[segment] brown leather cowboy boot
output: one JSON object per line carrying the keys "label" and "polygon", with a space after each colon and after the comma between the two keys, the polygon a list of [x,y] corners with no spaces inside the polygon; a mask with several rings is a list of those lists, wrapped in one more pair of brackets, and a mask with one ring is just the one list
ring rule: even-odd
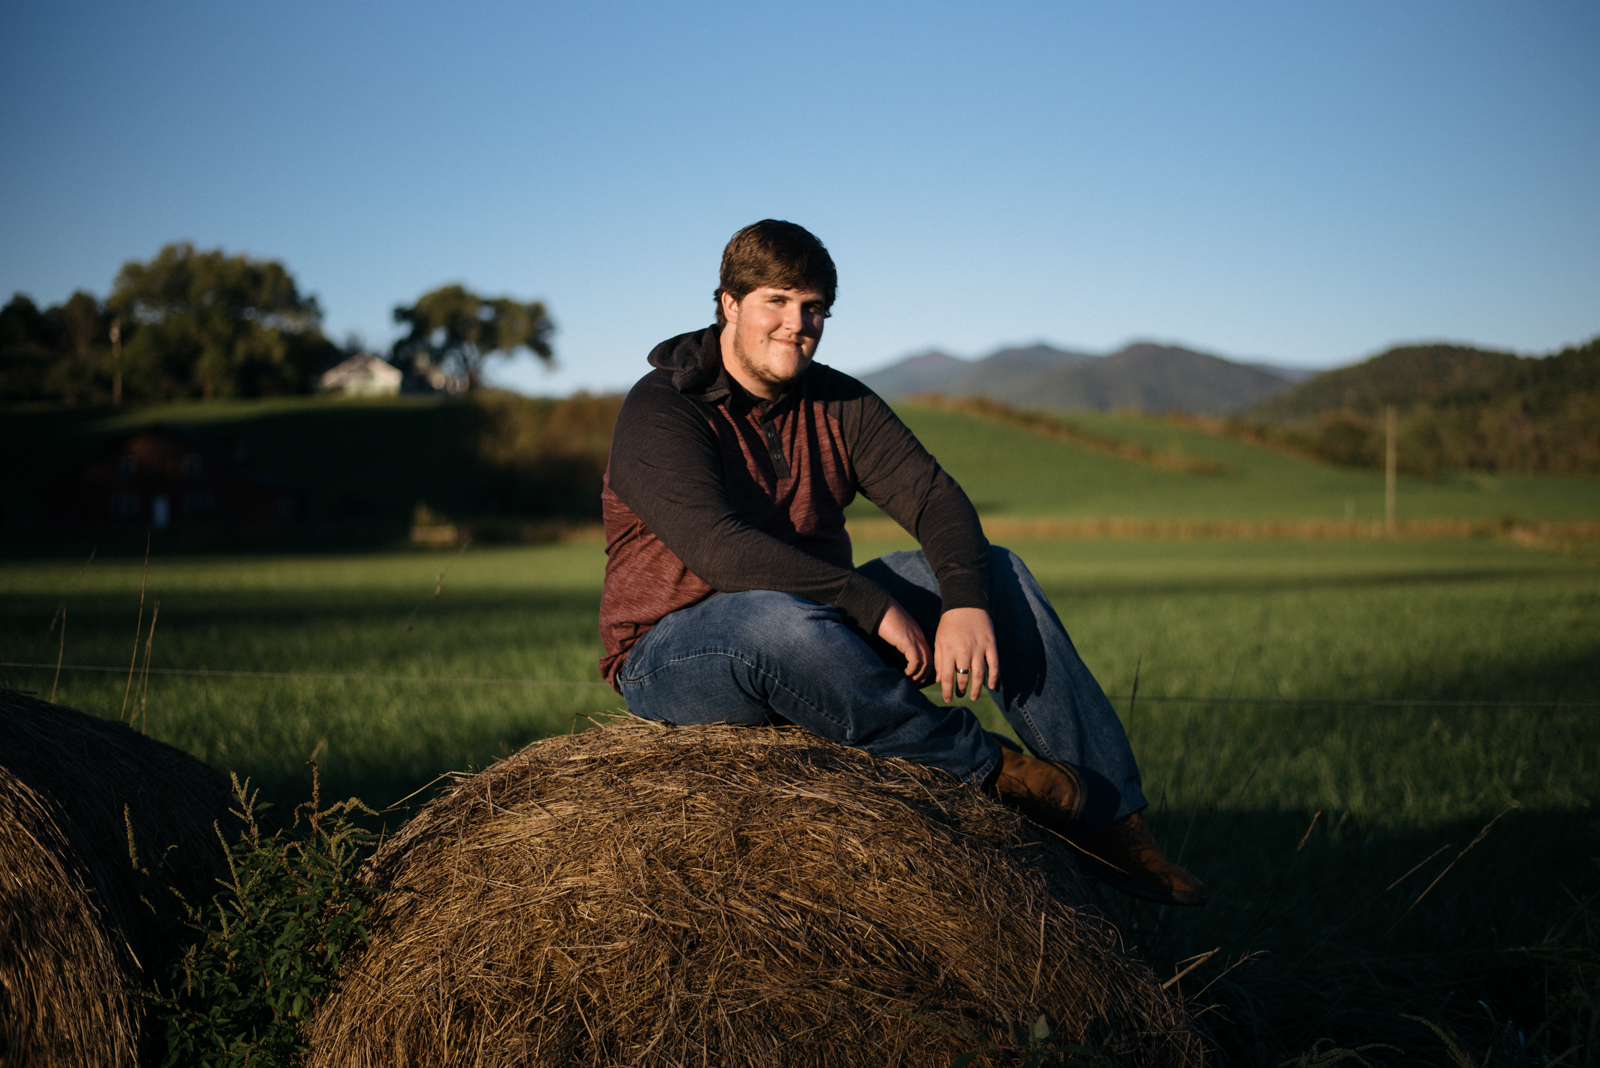
{"label": "brown leather cowboy boot", "polygon": [[1206,903],[1203,884],[1199,879],[1167,858],[1152,836],[1140,813],[1135,812],[1093,836],[1075,837],[1074,842],[1085,854],[1078,859],[1084,872],[1129,895],[1165,904],[1184,906],[1201,906]]}
{"label": "brown leather cowboy boot", "polygon": [[1204,906],[1205,902],[1203,883],[1193,875],[1169,860],[1153,839],[1139,812],[1130,815],[1094,835],[1084,835],[1080,822],[1084,799],[1083,787],[1076,771],[1068,764],[1028,756],[1006,744],[1001,750],[1001,759],[986,786],[1002,800],[1041,825],[1068,839],[1079,848],[1078,860],[1084,873],[1132,896],[1171,905]]}
{"label": "brown leather cowboy boot", "polygon": [[988,784],[999,798],[1038,823],[1065,837],[1078,831],[1083,804],[1083,790],[1075,770],[1067,765],[1026,755],[1010,747],[1001,747],[1001,760]]}

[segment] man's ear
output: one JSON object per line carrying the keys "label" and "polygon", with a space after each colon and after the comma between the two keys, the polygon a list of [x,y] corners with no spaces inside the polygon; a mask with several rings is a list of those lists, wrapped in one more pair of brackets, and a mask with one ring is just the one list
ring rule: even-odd
{"label": "man's ear", "polygon": [[736,324],[738,319],[739,302],[734,299],[728,292],[724,291],[720,296],[724,319],[731,324]]}

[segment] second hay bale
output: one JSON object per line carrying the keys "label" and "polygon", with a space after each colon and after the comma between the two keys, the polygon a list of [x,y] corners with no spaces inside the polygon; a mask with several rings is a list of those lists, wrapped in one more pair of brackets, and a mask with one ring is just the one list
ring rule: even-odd
{"label": "second hay bale", "polygon": [[215,824],[231,822],[228,779],[184,753],[118,723],[0,689],[0,1062],[4,1064],[128,1067],[150,1053],[151,1041],[138,992],[163,973],[185,940],[183,898],[205,900],[228,869]]}
{"label": "second hay bale", "polygon": [[372,877],[381,896],[368,948],[318,1015],[311,1039],[314,1068],[390,1065],[921,1065],[942,1063],[985,1040],[1006,1040],[1043,1012],[1062,1038],[1104,1049],[1118,1064],[1185,1065],[1200,1062],[1200,1047],[1180,1003],[1163,991],[1147,968],[1120,951],[1115,931],[1100,918],[1066,850],[1011,813],[939,772],[834,745],[801,730],[730,727],[661,728],[635,723],[544,741],[463,781],[404,828],[373,860]]}

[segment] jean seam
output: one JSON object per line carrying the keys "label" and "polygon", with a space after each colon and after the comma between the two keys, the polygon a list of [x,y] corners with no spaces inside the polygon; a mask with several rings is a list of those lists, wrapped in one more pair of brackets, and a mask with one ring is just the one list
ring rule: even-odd
{"label": "jean seam", "polygon": [[1039,747],[1039,755],[1047,759],[1057,759],[1045,739],[1041,730],[1024,703],[1018,701],[1018,708],[1021,714],[1028,724],[1032,734],[1031,741]]}
{"label": "jean seam", "polygon": [[631,682],[642,682],[659,672],[677,664],[709,655],[726,655],[750,664],[737,650],[732,650],[715,647],[705,647],[693,651],[677,655],[631,679],[625,680]]}
{"label": "jean seam", "polygon": [[655,674],[674,665],[707,656],[723,656],[740,662],[759,673],[762,677],[770,681],[774,688],[782,690],[817,716],[839,727],[849,734],[849,724],[826,713],[783,682],[781,678],[763,667],[759,662],[750,659],[740,651],[714,648],[707,648],[692,653],[679,655],[654,668],[633,680],[624,680],[624,685],[643,683]]}

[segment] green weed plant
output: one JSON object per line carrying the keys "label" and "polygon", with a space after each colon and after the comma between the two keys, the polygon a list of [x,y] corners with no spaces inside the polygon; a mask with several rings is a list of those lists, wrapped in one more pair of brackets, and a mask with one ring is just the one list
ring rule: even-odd
{"label": "green weed plant", "polygon": [[357,813],[374,814],[355,798],[322,809],[318,776],[314,764],[312,800],[297,807],[291,828],[269,830],[262,824],[269,806],[235,776],[233,782],[243,833],[227,846],[230,881],[210,903],[190,908],[190,925],[197,936],[173,971],[167,987],[153,995],[154,1010],[164,1023],[167,1068],[290,1068],[308,1052],[303,1033],[316,1005],[337,978],[343,956],[366,943],[369,894],[356,877],[358,866],[374,835],[350,818]]}

